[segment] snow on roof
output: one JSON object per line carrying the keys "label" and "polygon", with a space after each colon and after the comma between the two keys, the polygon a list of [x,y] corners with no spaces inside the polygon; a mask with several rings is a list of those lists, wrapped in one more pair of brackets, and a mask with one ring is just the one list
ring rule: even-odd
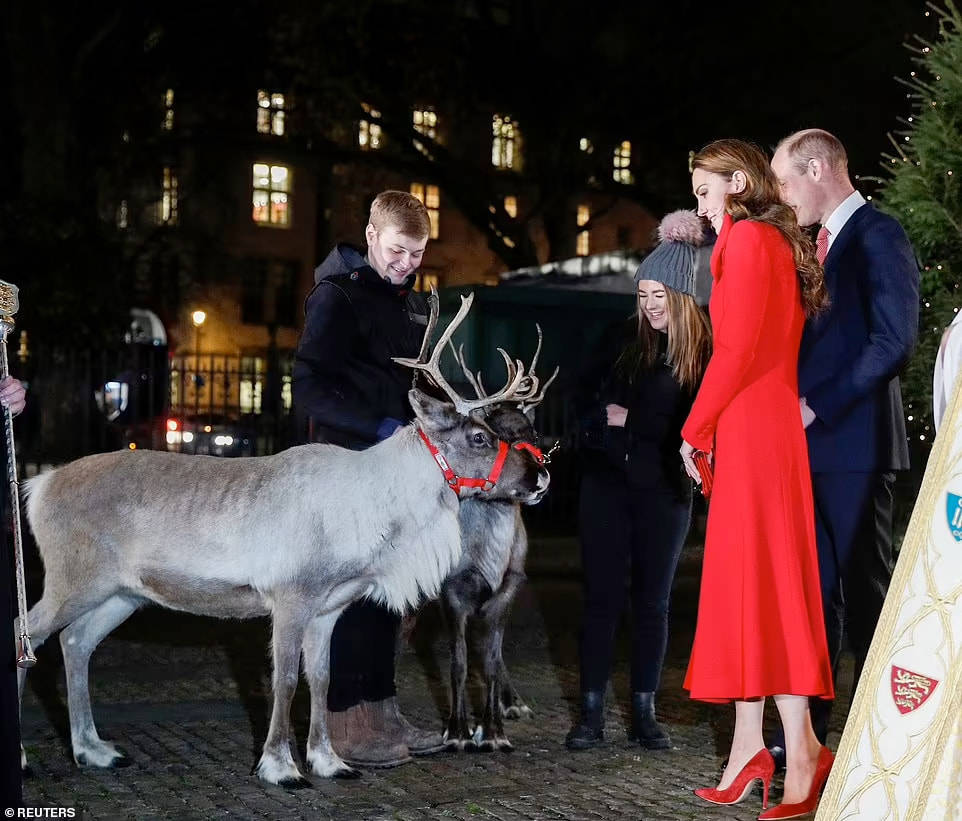
{"label": "snow on roof", "polygon": [[642,256],[628,251],[616,251],[550,262],[540,266],[532,266],[502,273],[500,277],[502,284],[514,286],[545,286],[626,293],[634,293],[633,276],[641,262]]}

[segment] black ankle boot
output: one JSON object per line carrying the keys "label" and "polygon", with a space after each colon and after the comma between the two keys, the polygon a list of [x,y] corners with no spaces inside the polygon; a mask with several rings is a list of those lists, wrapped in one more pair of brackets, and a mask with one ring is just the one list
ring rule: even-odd
{"label": "black ankle boot", "polygon": [[579,721],[568,733],[565,740],[566,748],[573,750],[582,750],[591,748],[596,746],[604,741],[604,693],[600,691],[584,691],[581,696],[581,713]]}
{"label": "black ankle boot", "polygon": [[644,747],[648,749],[665,749],[670,747],[671,742],[668,734],[655,718],[654,692],[633,692],[632,697],[632,723],[631,740],[637,741]]}

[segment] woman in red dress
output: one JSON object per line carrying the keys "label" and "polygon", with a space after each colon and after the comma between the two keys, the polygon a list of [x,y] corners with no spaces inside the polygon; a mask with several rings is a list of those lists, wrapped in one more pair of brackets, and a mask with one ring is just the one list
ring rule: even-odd
{"label": "woman in red dress", "polygon": [[801,232],[792,210],[780,202],[777,182],[763,153],[752,144],[724,139],[707,146],[694,157],[692,181],[700,215],[708,218],[718,235],[711,262],[714,283],[710,306],[715,347],[683,432],[682,456],[690,476],[699,479],[692,457],[694,450],[712,453],[715,477],[708,519],[697,627],[685,686],[696,700],[735,703],[735,730],[728,762],[717,789],[697,790],[699,796],[715,803],[736,803],[747,796],[756,778],[763,780],[766,797],[774,765],[762,739],[764,697],[773,696],[786,734],[787,763],[783,802],[760,818],[792,818],[812,810],[831,764],[831,753],[817,742],[809,717],[808,696],[832,698],[833,689],[820,594],[810,473],[797,389],[797,359],[804,321],[827,305],[827,294],[811,241]]}

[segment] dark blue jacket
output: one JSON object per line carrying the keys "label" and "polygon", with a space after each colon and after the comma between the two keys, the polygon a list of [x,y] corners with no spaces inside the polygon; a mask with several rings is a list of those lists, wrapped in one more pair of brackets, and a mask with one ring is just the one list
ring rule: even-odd
{"label": "dark blue jacket", "polygon": [[852,472],[908,469],[909,461],[898,372],[911,356],[918,336],[919,270],[912,247],[900,223],[866,203],[855,211],[833,241],[825,261],[825,279],[832,303],[826,313],[806,323],[799,355],[799,391],[818,418],[806,429],[812,472]]}
{"label": "dark blue jacket", "polygon": [[306,438],[361,450],[390,434],[397,425],[413,418],[407,396],[414,372],[393,362],[392,357],[417,357],[426,326],[427,306],[423,296],[412,291],[413,275],[400,287],[383,280],[365,261],[358,249],[342,244],[335,247],[315,272],[315,286],[305,302],[305,324],[296,354],[293,373],[293,403]]}

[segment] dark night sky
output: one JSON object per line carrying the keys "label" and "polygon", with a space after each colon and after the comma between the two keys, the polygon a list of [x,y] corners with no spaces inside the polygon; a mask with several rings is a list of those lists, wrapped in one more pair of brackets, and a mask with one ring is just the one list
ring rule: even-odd
{"label": "dark night sky", "polygon": [[[792,130],[815,125],[835,132],[848,147],[852,174],[879,174],[880,153],[891,149],[886,134],[900,127],[897,119],[911,113],[905,90],[894,78],[908,76],[913,54],[904,44],[919,34],[930,40],[937,35],[934,15],[926,17],[924,3],[907,0],[841,0],[837,2],[784,2],[727,4],[679,1],[659,10],[645,29],[636,28],[639,95],[635,123],[640,128],[649,117],[658,118],[658,108],[677,112],[675,121],[661,124],[661,145],[668,153],[664,160],[676,161],[680,149],[696,149],[712,139],[727,136],[749,138],[768,148]],[[672,98],[684,100],[680,111]]]}

